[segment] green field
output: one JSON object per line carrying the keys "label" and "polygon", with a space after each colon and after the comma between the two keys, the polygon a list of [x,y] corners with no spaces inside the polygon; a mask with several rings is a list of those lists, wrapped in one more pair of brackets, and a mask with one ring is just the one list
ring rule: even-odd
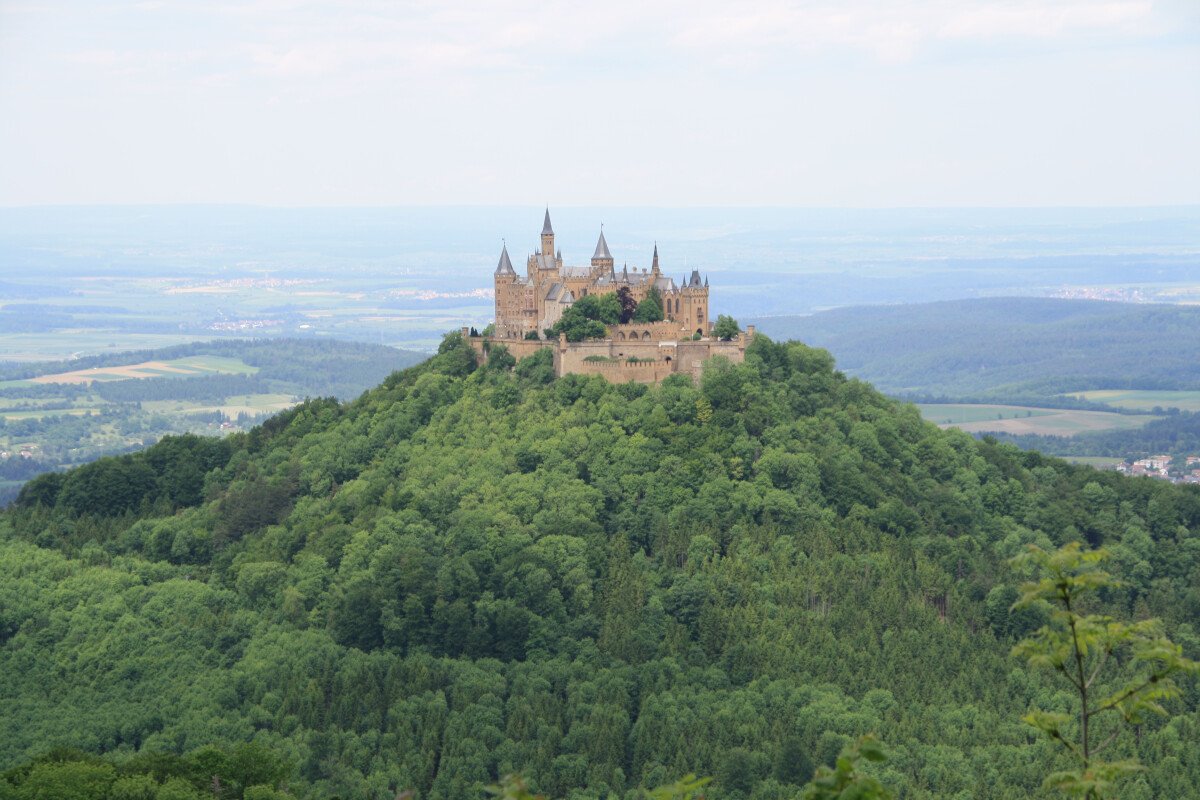
{"label": "green field", "polygon": [[13,411],[0,411],[0,416],[7,421],[30,419],[40,419],[48,417],[69,415],[80,416],[99,412],[99,408],[91,407],[89,408],[49,409]]}
{"label": "green field", "polygon": [[1164,409],[1173,407],[1192,412],[1200,411],[1200,391],[1111,390],[1095,390],[1077,393],[1071,396],[1120,408],[1151,411],[1156,407]]}
{"label": "green field", "polygon": [[1111,469],[1122,463],[1122,459],[1111,457],[1081,456],[1063,456],[1064,460],[1072,463],[1086,465],[1099,469]]}
{"label": "green field", "polygon": [[917,404],[924,418],[943,427],[956,427],[972,433],[1003,432],[1017,435],[1028,434],[1071,436],[1081,433],[1138,428],[1159,417],[1148,415],[1129,415],[1107,412],[1053,409],[994,404]]}
{"label": "green field", "polygon": [[230,418],[235,417],[242,412],[252,416],[277,412],[294,406],[299,400],[295,396],[284,394],[253,394],[227,397],[225,403],[217,405],[209,405],[177,400],[142,401],[143,410],[154,413],[181,414],[199,413],[219,411]]}
{"label": "green field", "polygon": [[200,332],[194,335],[156,334],[147,334],[94,330],[77,330],[66,329],[47,333],[7,333],[0,337],[0,361],[30,361],[63,360],[79,356],[158,348],[212,338],[211,334]]}
{"label": "green field", "polygon": [[923,417],[940,425],[957,425],[1008,419],[1038,417],[1058,413],[1054,410],[1017,406],[973,404],[917,404]]}
{"label": "green field", "polygon": [[24,387],[41,384],[60,383],[76,384],[125,380],[137,378],[175,377],[180,378],[219,374],[250,375],[257,373],[258,369],[236,358],[208,355],[200,355],[162,361],[143,361],[124,365],[68,371],[44,375],[26,380],[0,381],[0,388]]}

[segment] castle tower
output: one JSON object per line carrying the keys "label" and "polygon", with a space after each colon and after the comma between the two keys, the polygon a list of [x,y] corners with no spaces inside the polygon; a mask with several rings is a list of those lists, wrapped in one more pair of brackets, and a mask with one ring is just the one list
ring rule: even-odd
{"label": "castle tower", "polygon": [[595,251],[591,260],[591,264],[594,273],[613,269],[614,265],[614,261],[605,238],[602,227]]}
{"label": "castle tower", "polygon": [[511,262],[505,243],[502,247],[502,252],[496,269],[494,275],[498,282],[502,277],[507,281],[510,277],[514,280],[517,276]]}
{"label": "castle tower", "polygon": [[693,270],[690,276],[684,278],[679,288],[680,307],[676,318],[688,331],[707,335],[710,327],[708,308],[709,287],[699,274],[698,270]]}
{"label": "castle tower", "polygon": [[660,275],[659,253],[658,255],[657,243],[655,242],[652,260],[652,265],[651,272],[656,276]]}
{"label": "castle tower", "polygon": [[549,259],[555,258],[554,235],[547,206],[545,214],[543,228],[541,232],[541,254]]}
{"label": "castle tower", "polygon": [[496,334],[501,337],[511,336],[521,317],[523,293],[519,278],[513,267],[505,244],[494,272],[495,317]]}

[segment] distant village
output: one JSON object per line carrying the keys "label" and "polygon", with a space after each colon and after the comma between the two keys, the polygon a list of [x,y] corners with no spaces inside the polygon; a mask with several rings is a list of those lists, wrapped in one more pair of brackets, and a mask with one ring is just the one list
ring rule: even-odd
{"label": "distant village", "polygon": [[1122,462],[1115,467],[1116,471],[1133,476],[1144,476],[1166,480],[1177,483],[1200,484],[1200,456],[1192,455],[1174,457],[1164,454],[1136,460]]}

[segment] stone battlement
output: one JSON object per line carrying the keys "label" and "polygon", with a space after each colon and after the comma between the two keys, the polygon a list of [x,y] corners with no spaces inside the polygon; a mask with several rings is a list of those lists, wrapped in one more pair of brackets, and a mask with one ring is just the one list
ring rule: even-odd
{"label": "stone battlement", "polygon": [[[642,334],[649,332],[646,325],[610,326],[610,338],[570,343],[563,336],[556,340],[514,340],[469,335],[469,328],[462,329],[464,339],[470,343],[480,359],[495,345],[505,346],[516,359],[526,358],[542,349],[552,349],[555,374],[560,377],[566,374],[600,375],[613,382],[658,383],[671,374],[684,373],[699,379],[704,362],[715,356],[722,356],[737,364],[744,361],[745,349],[755,334],[753,325],[730,341],[723,341],[713,338],[671,341],[640,338]],[[612,338],[613,333],[626,333],[626,339]],[[638,339],[631,338],[632,331],[638,333]]]}

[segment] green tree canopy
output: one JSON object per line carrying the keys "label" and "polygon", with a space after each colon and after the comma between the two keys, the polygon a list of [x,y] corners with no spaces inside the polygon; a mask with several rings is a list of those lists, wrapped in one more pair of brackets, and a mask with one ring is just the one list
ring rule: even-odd
{"label": "green tree canopy", "polygon": [[719,315],[713,329],[713,335],[720,339],[727,341],[732,339],[738,335],[741,331],[736,320],[729,316],[725,315]]}
{"label": "green tree canopy", "polygon": [[663,304],[663,297],[657,288],[652,286],[647,293],[646,297],[639,303],[633,318],[633,322],[646,323],[658,322],[664,319]]}

